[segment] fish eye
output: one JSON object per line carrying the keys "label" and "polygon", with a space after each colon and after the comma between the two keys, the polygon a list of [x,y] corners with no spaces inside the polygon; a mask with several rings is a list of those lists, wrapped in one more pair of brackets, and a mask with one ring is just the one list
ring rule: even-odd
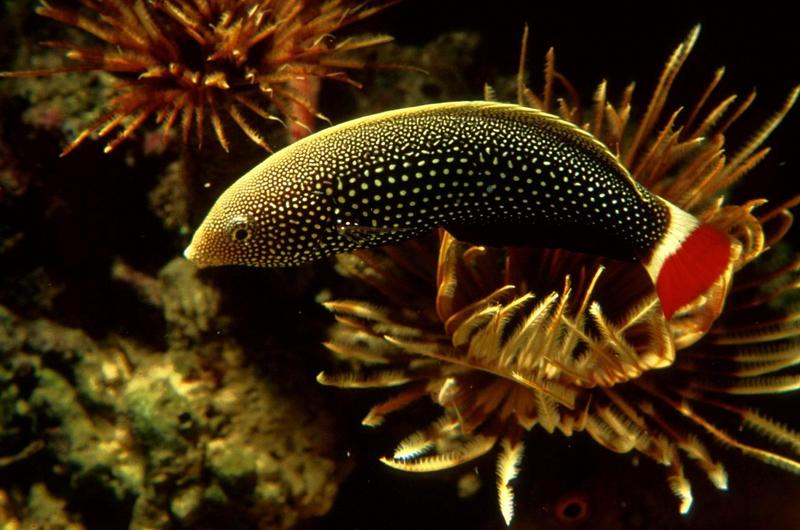
{"label": "fish eye", "polygon": [[559,499],[554,508],[556,520],[565,526],[571,526],[580,524],[584,522],[589,518],[590,512],[590,508],[589,501],[586,495],[579,493],[575,493],[566,495]]}
{"label": "fish eye", "polygon": [[250,238],[251,230],[248,220],[242,217],[238,217],[233,219],[228,230],[230,238],[235,242],[243,242]]}

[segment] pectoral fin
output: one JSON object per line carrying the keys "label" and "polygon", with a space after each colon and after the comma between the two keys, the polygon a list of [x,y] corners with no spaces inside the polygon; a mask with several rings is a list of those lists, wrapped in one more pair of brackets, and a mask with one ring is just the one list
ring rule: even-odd
{"label": "pectoral fin", "polygon": [[404,241],[414,237],[416,234],[412,228],[395,227],[369,226],[340,223],[336,228],[339,234],[353,243],[356,247],[363,248]]}

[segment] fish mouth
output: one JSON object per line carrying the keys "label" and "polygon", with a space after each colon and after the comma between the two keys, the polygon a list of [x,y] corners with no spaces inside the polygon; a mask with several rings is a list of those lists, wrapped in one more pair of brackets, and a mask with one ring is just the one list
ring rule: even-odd
{"label": "fish mouth", "polygon": [[183,255],[187,260],[192,261],[196,261],[196,252],[194,246],[190,243],[183,252]]}
{"label": "fish mouth", "polygon": [[201,258],[201,255],[197,251],[196,247],[192,241],[186,248],[183,252],[183,256],[188,260],[193,263],[199,268],[204,268],[212,265]]}
{"label": "fish mouth", "polygon": [[195,264],[199,268],[203,268],[225,264],[223,260],[219,259],[218,253],[211,251],[214,245],[209,245],[209,236],[213,236],[213,234],[208,234],[206,230],[198,229],[190,243],[183,252],[183,256],[188,260]]}

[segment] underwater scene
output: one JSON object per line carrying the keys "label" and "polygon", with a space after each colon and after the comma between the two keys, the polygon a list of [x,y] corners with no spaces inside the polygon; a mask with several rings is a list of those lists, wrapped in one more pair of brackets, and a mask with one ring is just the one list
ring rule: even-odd
{"label": "underwater scene", "polygon": [[751,9],[672,4],[582,5],[505,0],[490,3],[438,0],[2,0],[0,12],[0,530],[232,529],[369,530],[442,529],[595,530],[798,529],[800,522],[800,235],[793,216],[800,212],[800,43],[793,18],[768,2]]}

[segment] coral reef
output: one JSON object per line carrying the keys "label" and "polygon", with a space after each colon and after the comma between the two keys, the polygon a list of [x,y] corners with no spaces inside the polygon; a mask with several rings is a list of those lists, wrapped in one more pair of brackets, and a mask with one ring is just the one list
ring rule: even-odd
{"label": "coral reef", "polygon": [[[195,200],[210,172],[226,173],[249,164],[250,151],[224,163],[208,145],[195,156],[164,147],[163,134],[144,132],[140,144],[104,157],[90,148],[59,160],[61,133],[76,134],[106,113],[101,103],[112,98],[121,80],[102,71],[3,81],[0,102],[0,305],[2,309],[0,396],[0,519],[7,528],[288,528],[328,511],[350,464],[339,454],[332,411],[322,400],[305,362],[323,323],[310,327],[301,341],[277,332],[268,337],[248,331],[246,323],[232,321],[237,289],[223,301],[213,281],[199,279],[194,268],[177,256],[182,245],[178,238],[191,226]],[[339,61],[341,52],[387,40],[386,36],[333,40],[328,36],[315,43],[296,40],[290,45],[318,45],[316,52],[281,71],[290,77],[310,72],[348,80],[335,72],[360,65],[351,53],[352,62],[320,66],[319,61]],[[381,9],[365,6],[345,11],[345,3],[330,2],[323,11],[294,12],[305,25],[290,27],[296,37],[357,21]],[[277,278],[255,283],[277,302],[261,315],[270,320],[282,297],[318,291],[302,279]],[[31,5],[20,5],[2,23],[10,35],[42,40],[41,22],[27,16]],[[56,51],[31,60],[35,44],[23,39],[15,65],[51,73],[58,68]],[[90,2],[77,8],[86,23],[93,9],[129,9],[128,5]],[[97,44],[77,33],[67,35],[77,46]],[[301,113],[310,110],[294,100],[285,110]],[[272,2],[283,7],[309,7],[296,2]],[[53,8],[62,14],[73,8],[60,4]],[[314,15],[324,15],[317,26],[308,22]],[[200,129],[204,125],[193,118],[187,125]],[[154,9],[157,4],[141,2],[138,8]],[[253,291],[251,286],[237,288],[240,293]],[[33,33],[22,28],[35,23]],[[264,105],[277,103],[266,96]]]}
{"label": "coral reef", "polygon": [[[315,303],[343,297],[385,302],[367,284],[337,275],[328,264],[288,271],[221,270],[198,273],[177,259],[188,235],[219,191],[265,155],[221,108],[220,115],[233,157],[223,152],[206,111],[204,144],[197,150],[195,129],[185,150],[181,141],[163,142],[163,131],[148,120],[108,156],[93,141],[59,159],[66,138],[73,138],[107,111],[117,77],[105,72],[0,80],[0,392],[0,527],[94,529],[151,528],[497,528],[494,461],[490,458],[423,476],[403,473],[380,463],[402,437],[437,417],[441,407],[423,399],[396,413],[379,429],[358,429],[358,421],[376,400],[387,399],[396,389],[343,392],[314,384],[314,376],[329,359],[319,344],[333,319]],[[758,81],[759,101],[740,119],[738,145],[776,105],[797,72],[796,54],[784,53],[778,61],[766,52],[796,49],[789,17],[763,24],[767,10],[747,14],[747,21],[723,20],[697,12],[663,12],[655,28],[650,4],[641,19],[622,21],[604,5],[563,16],[564,5],[505,2],[477,7],[455,0],[417,3],[407,0],[383,15],[366,19],[323,43],[343,43],[349,31],[396,35],[397,41],[363,51],[364,64],[411,64],[427,71],[359,68],[351,76],[365,86],[362,92],[338,82],[323,84],[317,109],[335,122],[396,107],[450,99],[480,99],[485,81],[496,85],[499,100],[514,99],[516,55],[523,19],[532,22],[536,45],[554,43],[579,92],[610,70],[609,88],[658,74],[653,60],[697,20],[709,21],[692,63],[727,62],[729,87]],[[585,502],[589,512],[583,526],[604,530],[699,528],[793,528],[800,524],[800,482],[792,475],[710,444],[709,449],[726,464],[732,490],[721,496],[687,458],[686,473],[698,502],[687,516],[678,515],[661,468],[632,452],[612,455],[587,436],[563,437],[535,428],[525,436],[527,464],[515,481],[515,528],[564,529],[563,512],[574,502]],[[33,0],[8,0],[0,5],[0,27],[7,43],[0,50],[0,70],[47,69],[64,66],[62,49],[41,50],[38,41],[58,39],[89,47],[104,45],[89,34],[33,14]],[[781,189],[796,192],[797,161],[787,146],[798,124],[796,111],[770,141],[776,148],[734,198],[775,185],[771,207],[780,204]],[[796,397],[788,394],[781,399],[742,397],[782,421],[793,422]],[[286,129],[241,110],[275,148],[287,141]],[[689,62],[672,95],[696,95],[697,83],[707,81]],[[51,0],[52,5],[91,14],[81,3]],[[762,26],[769,33],[753,40],[737,37]],[[723,427],[739,436],[737,417],[729,416]],[[791,248],[775,248],[775,265],[791,254]],[[171,136],[182,136],[182,124],[177,117]],[[425,252],[439,252],[432,238]]]}
{"label": "coral reef", "polygon": [[[248,361],[240,344],[225,335],[225,317],[218,312],[219,294],[197,278],[196,270],[182,259],[166,265],[158,278],[151,278],[120,263],[115,266],[115,277],[133,286],[148,303],[161,305],[167,326],[167,350],[161,352],[116,335],[98,342],[81,331],[43,318],[26,322],[3,307],[0,316],[0,350],[4,359],[0,373],[0,389],[4,406],[0,420],[3,477],[1,484],[5,523],[22,528],[34,528],[45,509],[76,527],[168,528],[172,527],[219,528],[224,522],[227,528],[290,528],[302,520],[328,511],[345,469],[335,457],[331,418],[320,398],[292,379],[291,372],[278,369],[268,375]],[[49,489],[53,483],[74,490],[68,505]]]}

